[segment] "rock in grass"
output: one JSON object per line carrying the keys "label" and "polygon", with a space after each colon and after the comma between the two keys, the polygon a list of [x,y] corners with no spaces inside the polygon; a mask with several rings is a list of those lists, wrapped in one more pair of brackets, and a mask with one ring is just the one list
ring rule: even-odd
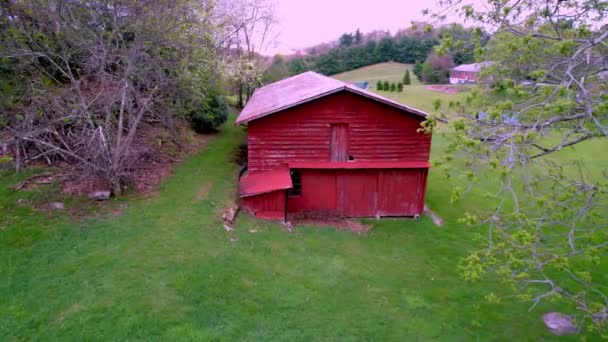
{"label": "rock in grass", "polygon": [[560,313],[554,312],[543,315],[543,319],[546,325],[552,333],[559,335],[568,334],[572,334],[576,333],[577,329],[572,320],[569,316]]}
{"label": "rock in grass", "polygon": [[89,195],[89,198],[94,200],[99,201],[109,200],[111,195],[111,192],[109,191],[95,191]]}
{"label": "rock in grass", "polygon": [[65,207],[64,203],[60,202],[51,202],[49,205],[50,208],[56,210],[64,210],[65,208]]}

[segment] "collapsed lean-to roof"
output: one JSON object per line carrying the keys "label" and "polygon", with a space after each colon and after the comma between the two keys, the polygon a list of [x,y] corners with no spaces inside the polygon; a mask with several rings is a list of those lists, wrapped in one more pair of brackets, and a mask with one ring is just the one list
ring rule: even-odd
{"label": "collapsed lean-to roof", "polygon": [[236,124],[242,124],[322,97],[341,91],[346,91],[366,97],[371,99],[423,117],[429,116],[426,112],[407,106],[395,101],[338,80],[310,71],[265,86],[256,90],[236,120]]}

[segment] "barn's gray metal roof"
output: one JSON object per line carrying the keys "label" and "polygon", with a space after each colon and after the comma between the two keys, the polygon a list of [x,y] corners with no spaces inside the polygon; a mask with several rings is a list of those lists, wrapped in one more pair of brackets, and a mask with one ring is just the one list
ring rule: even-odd
{"label": "barn's gray metal roof", "polygon": [[310,71],[267,85],[256,90],[236,120],[236,124],[241,124],[314,100],[343,90],[348,91],[420,116],[427,117],[428,113],[402,104],[374,93],[329,77]]}
{"label": "barn's gray metal roof", "polygon": [[462,64],[451,69],[453,71],[479,72],[482,68],[483,68],[490,65],[492,63],[487,61],[485,62],[469,64]]}

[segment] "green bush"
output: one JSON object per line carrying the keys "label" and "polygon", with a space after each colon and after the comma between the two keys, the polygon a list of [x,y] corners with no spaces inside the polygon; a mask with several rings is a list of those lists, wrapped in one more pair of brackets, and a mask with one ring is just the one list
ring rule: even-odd
{"label": "green bush", "polygon": [[410,85],[411,83],[411,81],[409,69],[406,69],[405,76],[404,74],[403,84],[406,85]]}
{"label": "green bush", "polygon": [[398,83],[397,88],[398,92],[402,92],[403,90],[403,83]]}
{"label": "green bush", "polygon": [[393,92],[395,92],[397,88],[395,83],[393,83],[395,82],[391,83],[390,87],[390,91]]}
{"label": "green bush", "polygon": [[219,95],[213,95],[205,102],[197,108],[191,110],[186,114],[191,123],[194,130],[199,133],[209,133],[222,124],[226,122],[229,114],[229,108],[224,99]]}
{"label": "green bush", "polygon": [[384,81],[383,86],[383,90],[385,91],[389,91],[390,89],[390,85],[388,81]]}
{"label": "green bush", "polygon": [[378,91],[382,91],[383,89],[383,85],[381,81],[379,80],[377,83],[376,88]]}

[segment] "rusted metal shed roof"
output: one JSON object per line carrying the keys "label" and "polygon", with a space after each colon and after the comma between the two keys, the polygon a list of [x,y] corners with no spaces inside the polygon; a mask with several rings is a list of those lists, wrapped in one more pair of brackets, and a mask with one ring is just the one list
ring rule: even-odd
{"label": "rusted metal shed roof", "polygon": [[244,197],[257,195],[274,191],[288,189],[293,187],[290,174],[290,170],[286,167],[283,167],[267,171],[252,173],[248,173],[242,176],[239,183],[240,187],[239,192],[240,197]]}
{"label": "rusted metal shed roof", "polygon": [[410,113],[424,117],[428,116],[428,113],[402,104],[398,102],[379,95],[350,84],[310,71],[267,85],[256,90],[236,120],[236,124],[242,124],[322,97],[341,91],[348,91],[386,104]]}

